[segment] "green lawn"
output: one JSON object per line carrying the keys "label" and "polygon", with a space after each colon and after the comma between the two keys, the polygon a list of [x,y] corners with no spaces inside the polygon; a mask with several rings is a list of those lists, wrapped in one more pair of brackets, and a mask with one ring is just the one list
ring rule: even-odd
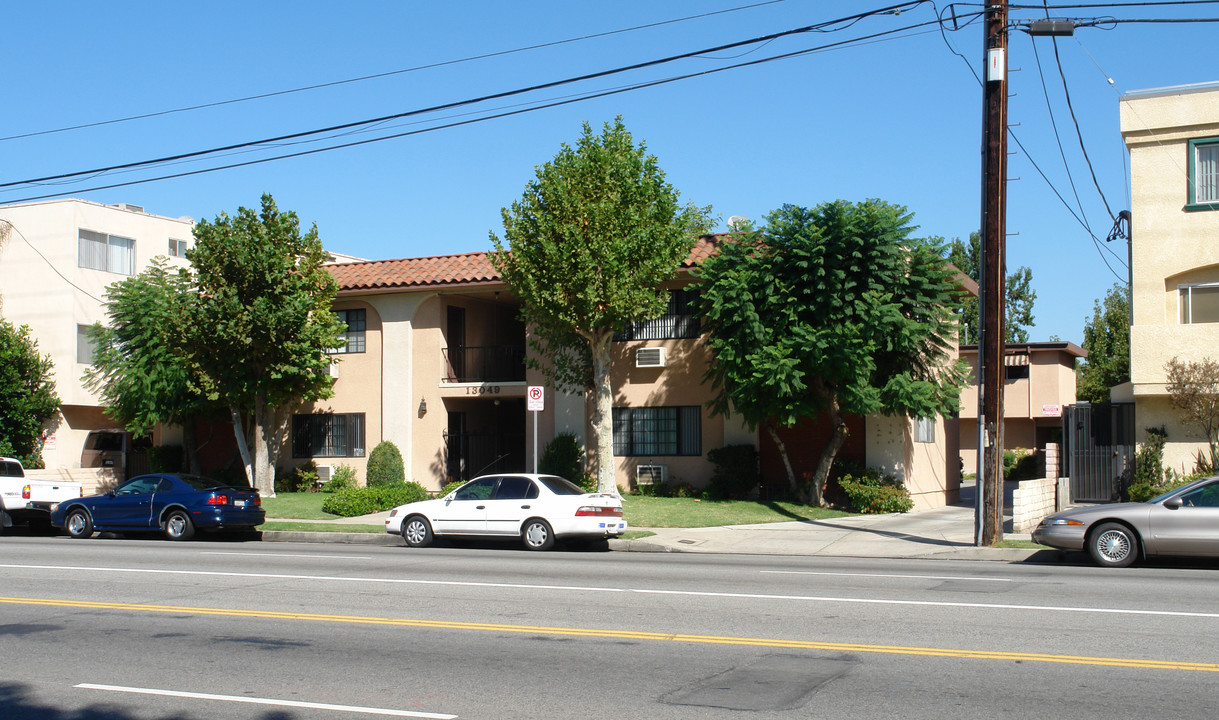
{"label": "green lawn", "polygon": [[[765,523],[838,517],[850,514],[845,512],[815,508],[789,502],[713,501],[685,498],[663,498],[629,495],[624,497],[624,516],[630,526],[686,528]],[[321,506],[328,495],[324,493],[278,493],[276,497],[262,499],[262,505],[268,518],[303,520],[331,520],[339,517],[322,511]],[[278,526],[288,523],[267,523],[260,527],[267,530],[296,529]],[[372,526],[339,526],[344,527],[376,527]],[[329,530],[327,526],[318,529]]]}

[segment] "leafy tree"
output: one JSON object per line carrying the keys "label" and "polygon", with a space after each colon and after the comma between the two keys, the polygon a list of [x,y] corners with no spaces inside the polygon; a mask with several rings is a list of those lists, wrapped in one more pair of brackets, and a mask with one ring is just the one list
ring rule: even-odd
{"label": "leafy tree", "polygon": [[[198,320],[189,328],[187,342],[207,382],[206,391],[229,409],[249,482],[267,496],[274,496],[274,453],[288,424],[289,414],[298,403],[329,398],[333,393],[326,351],[342,347],[342,326],[330,308],[338,287],[323,267],[326,255],[315,226],[302,235],[296,213],[280,211],[270,195],[262,195],[260,212],[241,207],[234,217],[223,213],[211,222],[201,221],[194,227],[195,247],[186,252],[195,272],[198,297]],[[242,419],[249,414],[255,455],[250,458]]]}
{"label": "leafy tree", "polygon": [[1109,291],[1103,301],[1095,301],[1093,316],[1084,326],[1082,347],[1087,353],[1087,358],[1078,371],[1077,382],[1077,399],[1094,403],[1109,402],[1110,388],[1130,380],[1130,308],[1128,291],[1124,284],[1115,284]]}
{"label": "leafy tree", "polygon": [[164,257],[159,257],[141,274],[111,285],[107,292],[107,326],[95,325],[91,332],[95,347],[91,368],[86,371],[83,380],[85,387],[98,393],[107,413],[135,434],[148,434],[159,422],[184,426],[184,447],[191,472],[200,470],[194,429],[196,417],[221,409],[203,392],[209,381],[200,372],[186,340],[191,327],[197,322],[198,305],[188,270],[175,271]]}
{"label": "leafy tree", "polygon": [[679,194],[667,181],[654,156],[647,154],[645,144],[636,145],[619,117],[597,137],[586,122],[574,148],[564,143],[554,159],[539,167],[520,199],[502,211],[506,244],[491,232],[496,251],[491,262],[522,301],[522,318],[533,328],[532,346],[543,362],[533,361],[557,387],[587,391],[596,399],[592,418],[600,492],[616,492],[612,451],[612,400],[610,380],[611,337],[633,320],[661,315],[668,299],[659,286],[673,276],[690,251],[696,237],[710,229],[710,209],[679,205]]}
{"label": "leafy tree", "polygon": [[[927,418],[955,411],[968,368],[956,361],[954,309],[958,304],[960,288],[938,242],[912,238],[911,214],[904,208],[875,199],[859,203],[835,201],[810,209],[789,205],[769,214],[763,232],[742,232],[700,267],[700,308],[709,326],[708,342],[714,359],[708,376],[717,392],[712,408],[719,413],[739,413],[751,427],[764,426],[779,447],[793,495],[820,505],[833,460],[849,433],[844,416],[880,413]],[[833,431],[823,450],[807,497],[799,488],[778,429],[827,412]]]}
{"label": "leafy tree", "polygon": [[1181,422],[1193,427],[1201,432],[1209,447],[1211,469],[1219,467],[1219,364],[1207,356],[1199,361],[1182,361],[1175,357],[1165,364],[1166,378],[1166,389],[1171,404],[1178,409]]}
{"label": "leafy tree", "polygon": [[28,467],[42,467],[42,430],[44,423],[54,417],[60,406],[52,377],[53,363],[49,355],[44,356],[39,354],[36,340],[32,338],[28,326],[17,327],[0,318],[0,454],[11,454]]}
{"label": "leafy tree", "polygon": [[[1034,325],[1033,308],[1037,293],[1031,287],[1032,273],[1030,268],[1022,266],[1005,278],[1005,320],[1004,343],[1028,343],[1028,329]],[[950,243],[947,258],[954,266],[977,282],[981,277],[980,246],[980,232],[971,232],[967,243],[957,238]],[[958,307],[962,310],[961,327],[963,342],[977,344],[979,336],[979,298],[965,294]]]}

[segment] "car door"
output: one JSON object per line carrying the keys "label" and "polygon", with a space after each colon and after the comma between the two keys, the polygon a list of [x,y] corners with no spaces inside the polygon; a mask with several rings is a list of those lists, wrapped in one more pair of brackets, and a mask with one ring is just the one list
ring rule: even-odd
{"label": "car door", "polygon": [[496,475],[476,479],[459,488],[455,493],[453,499],[446,502],[439,508],[431,519],[434,532],[438,534],[485,534],[488,504],[493,496],[499,479]]}
{"label": "car door", "polygon": [[488,503],[486,519],[488,534],[501,535],[517,535],[524,520],[534,514],[533,506],[540,493],[536,485],[530,478],[518,476],[505,476],[500,479],[494,498]]}
{"label": "car door", "polygon": [[1154,544],[1148,549],[1155,554],[1219,556],[1219,479],[1197,487],[1179,496],[1181,504],[1178,508],[1171,502],[1156,504],[1149,514]]}
{"label": "car door", "polygon": [[140,476],[120,485],[115,491],[113,495],[103,496],[93,508],[93,524],[99,529],[114,528],[137,529],[151,529],[152,497],[161,479],[156,476]]}

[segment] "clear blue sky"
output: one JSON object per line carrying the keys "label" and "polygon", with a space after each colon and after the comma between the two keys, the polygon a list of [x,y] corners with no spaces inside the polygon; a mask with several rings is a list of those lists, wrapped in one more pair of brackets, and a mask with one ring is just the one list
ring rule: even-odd
{"label": "clear blue sky", "polygon": [[[330,250],[375,259],[489,250],[488,232],[501,232],[500,209],[519,197],[535,168],[578,135],[583,120],[596,126],[620,114],[637,140],[645,141],[684,198],[713,207],[723,223],[734,214],[759,220],[780,205],[875,197],[909,206],[924,235],[965,238],[980,225],[981,89],[973,73],[982,67],[982,22],[942,31],[932,23],[944,6],[925,3],[885,15],[649,68],[327,135],[322,141],[265,147],[148,169],[0,189],[0,204],[55,192],[105,203],[129,202],[161,215],[210,218],[243,205],[255,208],[264,191],[317,227]],[[4,138],[389,73],[381,78],[124,122],[0,141],[0,182],[13,182],[204,150],[433,107],[732,43],[881,8],[892,1],[792,0],[464,62],[460,60],[747,6],[752,0],[564,1],[95,3],[47,1],[9,4],[5,11],[5,106],[0,132]],[[1032,338],[1079,341],[1095,300],[1126,276],[1124,244],[1102,249],[1054,193],[1056,188],[1102,244],[1112,223],[1080,151],[1051,40],[1012,33],[1009,122],[1049,184],[1013,143],[1009,176],[1008,267],[1030,266],[1037,297]],[[1128,170],[1118,127],[1118,99],[1124,91],[1219,80],[1214,54],[1216,24],[1122,24],[1083,29],[1056,42],[1063,72],[1096,179],[1113,212],[1129,208]],[[274,162],[111,189],[93,188],[435,127],[564,99],[901,30],[860,43],[527,113]],[[1219,3],[1178,6],[1051,9],[1054,17],[1187,18],[1219,16]],[[962,24],[982,6],[954,5]],[[1045,15],[1043,11],[1013,10],[1013,20]]]}

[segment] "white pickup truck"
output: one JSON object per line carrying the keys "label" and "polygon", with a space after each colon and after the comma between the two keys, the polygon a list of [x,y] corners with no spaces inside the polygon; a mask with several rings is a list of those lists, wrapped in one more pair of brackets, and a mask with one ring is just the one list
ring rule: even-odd
{"label": "white pickup truck", "polygon": [[50,512],[59,502],[83,496],[82,484],[76,482],[35,480],[26,478],[22,464],[16,459],[0,456],[0,533],[14,525],[30,524],[49,525]]}

